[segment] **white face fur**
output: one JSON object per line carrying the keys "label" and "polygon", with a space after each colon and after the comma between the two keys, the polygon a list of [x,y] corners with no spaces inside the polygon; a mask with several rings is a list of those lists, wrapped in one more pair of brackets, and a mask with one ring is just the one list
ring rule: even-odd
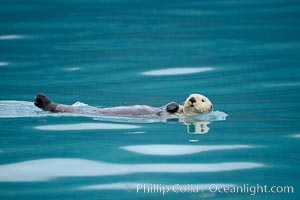
{"label": "white face fur", "polygon": [[186,100],[184,104],[183,110],[184,114],[189,115],[194,115],[203,113],[212,111],[213,109],[213,105],[210,100],[206,97],[200,94],[191,94]]}

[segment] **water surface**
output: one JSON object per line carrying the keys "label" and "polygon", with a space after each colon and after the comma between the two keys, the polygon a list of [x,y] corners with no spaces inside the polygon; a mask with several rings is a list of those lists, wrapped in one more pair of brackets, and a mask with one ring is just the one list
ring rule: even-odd
{"label": "water surface", "polygon": [[[298,1],[269,0],[263,1],[139,1],[130,0],[94,1],[67,0],[43,2],[37,1],[5,0],[0,2],[0,91],[0,199],[202,199],[299,199],[299,135],[300,81],[299,77],[300,29],[300,5]],[[160,107],[171,101],[182,103],[190,93],[202,93],[210,98],[216,111],[228,113],[226,120],[200,119],[203,130],[202,134],[195,134],[196,128],[188,121],[178,121],[142,120],[66,114],[53,114],[41,111],[33,106],[33,97],[41,91],[57,102],[71,105],[78,101],[90,106],[103,107],[143,104]],[[206,189],[212,184],[217,184],[220,188],[244,185],[293,186],[295,192],[288,194],[213,193]],[[165,187],[179,184],[184,187],[191,183],[201,191],[157,193],[136,191],[137,184],[160,184]]]}

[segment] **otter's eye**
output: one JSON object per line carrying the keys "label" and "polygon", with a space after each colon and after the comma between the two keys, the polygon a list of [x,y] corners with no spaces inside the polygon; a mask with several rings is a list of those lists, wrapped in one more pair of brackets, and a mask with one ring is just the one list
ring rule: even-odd
{"label": "otter's eye", "polygon": [[200,101],[205,102],[205,100],[203,99]]}

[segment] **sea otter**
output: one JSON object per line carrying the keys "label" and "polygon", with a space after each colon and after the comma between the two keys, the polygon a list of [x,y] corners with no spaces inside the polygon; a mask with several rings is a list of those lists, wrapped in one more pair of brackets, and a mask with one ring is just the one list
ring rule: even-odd
{"label": "sea otter", "polygon": [[161,107],[155,107],[144,105],[122,106],[107,108],[84,109],[80,109],[72,106],[55,103],[48,98],[45,94],[36,94],[34,104],[45,111],[67,113],[82,113],[93,114],[108,115],[119,116],[142,117],[177,117],[185,115],[194,115],[212,111],[213,109],[213,105],[210,100],[206,97],[200,94],[191,94],[186,100],[183,106],[175,102],[171,102]]}

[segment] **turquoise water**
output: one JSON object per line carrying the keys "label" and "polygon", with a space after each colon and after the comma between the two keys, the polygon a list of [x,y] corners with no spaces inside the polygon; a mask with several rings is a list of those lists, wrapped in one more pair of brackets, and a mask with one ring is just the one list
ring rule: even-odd
{"label": "turquoise water", "polygon": [[[126,0],[102,1],[39,1],[3,0],[0,7],[0,128],[0,199],[221,199],[299,199],[299,158],[300,142],[299,113],[300,83],[299,78],[300,66],[300,5],[298,1],[269,0],[261,1],[135,1]],[[33,106],[33,97],[40,92],[45,93],[56,102],[77,106],[112,107],[110,106],[144,104],[154,106],[161,106],[171,101],[183,102],[190,93],[203,93],[214,103],[215,112],[193,121],[120,118],[108,118],[101,116],[88,116],[72,114],[53,114],[42,111]],[[262,186],[293,186],[293,193],[283,193],[224,192],[224,187],[233,188],[245,185],[249,188],[258,184]],[[202,133],[195,133],[197,123],[205,129]],[[221,188],[219,192],[215,192],[213,183]],[[155,183],[160,190],[153,190]],[[183,191],[189,186],[192,190]],[[142,185],[147,184],[144,191]]]}

